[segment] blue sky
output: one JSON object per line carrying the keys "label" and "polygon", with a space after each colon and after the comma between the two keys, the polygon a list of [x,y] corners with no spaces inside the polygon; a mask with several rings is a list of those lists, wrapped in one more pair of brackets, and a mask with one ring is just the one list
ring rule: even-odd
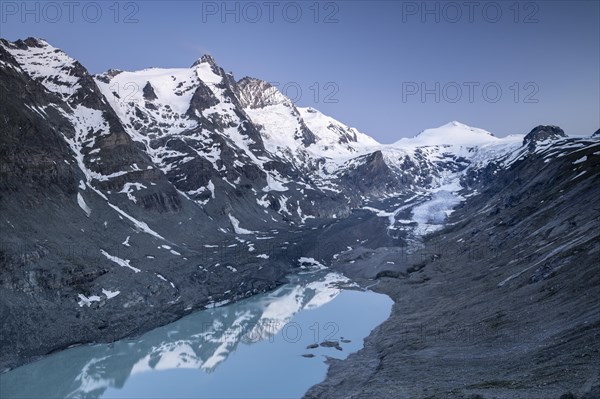
{"label": "blue sky", "polygon": [[589,135],[600,127],[600,1],[542,1],[538,2],[476,1],[469,7],[465,2],[359,1],[258,1],[254,2],[170,1],[76,2],[71,7],[60,1],[44,2],[1,1],[0,36],[10,40],[31,36],[42,37],[77,59],[94,74],[110,68],[133,70],[149,67],[188,67],[205,52],[211,54],[223,68],[239,78],[247,75],[274,82],[301,106],[312,106],[384,142],[390,142],[454,120],[486,129],[500,136],[515,133],[525,133],[538,124],[559,124],[568,134]]}

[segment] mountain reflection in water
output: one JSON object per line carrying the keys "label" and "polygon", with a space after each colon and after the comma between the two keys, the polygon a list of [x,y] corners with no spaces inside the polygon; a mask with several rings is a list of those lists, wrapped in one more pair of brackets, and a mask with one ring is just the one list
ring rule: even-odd
{"label": "mountain reflection in water", "polygon": [[[344,289],[353,285],[342,275],[323,271],[291,277],[291,282],[274,291],[221,307],[197,312],[170,324],[151,331],[136,339],[126,339],[109,344],[88,345],[65,350],[0,376],[0,397],[5,398],[161,398],[167,397],[192,398],[300,397],[309,387],[324,379],[326,371],[325,356],[343,358],[362,347],[362,342],[372,329],[389,317],[392,301],[386,296],[369,292]],[[339,341],[342,348],[322,347],[307,349],[308,345],[326,340]],[[314,354],[312,359],[302,354]]]}

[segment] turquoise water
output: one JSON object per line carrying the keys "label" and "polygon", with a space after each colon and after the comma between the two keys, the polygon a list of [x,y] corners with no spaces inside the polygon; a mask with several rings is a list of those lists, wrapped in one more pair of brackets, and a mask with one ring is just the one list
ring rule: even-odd
{"label": "turquoise water", "polygon": [[[361,348],[364,338],[390,315],[392,301],[385,295],[351,289],[347,279],[337,273],[320,272],[292,277],[292,282],[274,291],[221,307],[198,312],[170,324],[151,331],[136,339],[126,339],[109,344],[86,345],[66,350],[0,375],[0,398],[264,398],[299,398],[313,385],[323,380],[327,372],[326,356],[342,359]],[[329,346],[307,349],[308,345],[325,341],[338,341],[342,351]],[[302,354],[314,354],[311,359]]]}

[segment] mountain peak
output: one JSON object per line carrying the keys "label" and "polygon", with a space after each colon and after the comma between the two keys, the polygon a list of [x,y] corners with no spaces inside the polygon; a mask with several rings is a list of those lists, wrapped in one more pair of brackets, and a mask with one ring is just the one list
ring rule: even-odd
{"label": "mountain peak", "polygon": [[20,44],[22,43],[29,47],[35,47],[42,48],[48,46],[49,46],[49,44],[45,39],[41,38],[31,37],[29,37],[23,40],[18,40],[14,43],[18,43]]}
{"label": "mountain peak", "polygon": [[13,42],[11,42],[5,39],[0,39],[0,43],[1,43],[6,47],[13,48],[17,48],[22,50],[26,50],[31,47],[42,48],[49,47],[53,48],[45,39],[33,37],[29,37],[25,39],[19,39]]}
{"label": "mountain peak", "polygon": [[411,139],[403,139],[396,143],[401,144],[406,144],[413,143],[419,145],[476,145],[485,144],[497,140],[492,133],[482,129],[471,127],[458,121],[451,121],[439,127],[424,130]]}
{"label": "mountain peak", "polygon": [[444,125],[440,126],[443,127],[455,127],[470,128],[469,126],[458,121],[454,120],[454,121],[449,122]]}
{"label": "mountain peak", "polygon": [[552,125],[538,125],[529,132],[525,137],[523,141],[523,145],[529,144],[535,146],[536,142],[550,140],[555,140],[568,137],[565,133],[560,127]]}
{"label": "mountain peak", "polygon": [[192,64],[192,68],[193,68],[203,63],[207,63],[213,67],[217,67],[218,66],[214,58],[209,54],[205,54],[197,60]]}

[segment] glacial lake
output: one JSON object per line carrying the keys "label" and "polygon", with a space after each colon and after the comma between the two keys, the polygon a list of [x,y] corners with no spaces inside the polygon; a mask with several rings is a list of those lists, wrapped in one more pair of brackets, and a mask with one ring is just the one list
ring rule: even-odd
{"label": "glacial lake", "polygon": [[[364,338],[390,315],[392,300],[384,295],[353,288],[351,282],[342,275],[326,271],[320,271],[290,277],[290,282],[276,290],[221,307],[200,311],[134,339],[125,339],[109,344],[85,345],[68,349],[0,375],[0,398],[7,398],[228,398],[300,398],[310,387],[324,380],[327,371],[326,356],[342,359],[362,348]],[[309,350],[307,346],[325,341],[337,342],[341,348],[321,346]],[[308,353],[315,357],[304,357]]]}

